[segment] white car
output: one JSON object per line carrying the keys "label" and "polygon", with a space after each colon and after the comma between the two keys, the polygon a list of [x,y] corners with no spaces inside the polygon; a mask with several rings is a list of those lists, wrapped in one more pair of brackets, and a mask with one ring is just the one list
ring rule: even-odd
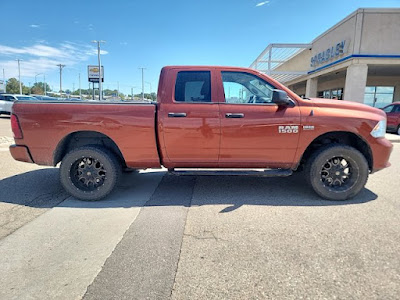
{"label": "white car", "polygon": [[1,114],[5,114],[9,115],[11,114],[12,106],[14,101],[17,100],[16,96],[8,94],[0,94],[0,116]]}
{"label": "white car", "polygon": [[24,95],[3,94],[2,94],[0,94],[0,115],[3,114],[5,114],[10,115],[12,111],[12,106],[15,100],[38,100],[35,98],[30,96]]}

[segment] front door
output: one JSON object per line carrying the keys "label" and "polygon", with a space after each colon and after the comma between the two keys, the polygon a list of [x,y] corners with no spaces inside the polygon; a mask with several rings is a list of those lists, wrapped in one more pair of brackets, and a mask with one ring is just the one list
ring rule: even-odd
{"label": "front door", "polygon": [[220,167],[270,167],[289,168],[293,162],[299,139],[300,113],[298,106],[284,107],[272,103],[272,91],[276,88],[263,79],[253,74],[241,72],[227,71],[221,71],[221,75],[225,98],[225,102],[220,104],[221,132]]}
{"label": "front door", "polygon": [[218,162],[220,135],[220,129],[219,110],[218,103],[213,100],[215,93],[213,89],[210,71],[201,70],[197,71],[180,71],[175,74],[169,74],[168,76],[176,76],[175,87],[171,101],[162,101],[160,105],[159,117],[160,123],[160,134],[162,134],[161,149],[166,155],[163,159],[164,165],[169,168],[174,167],[215,167]]}

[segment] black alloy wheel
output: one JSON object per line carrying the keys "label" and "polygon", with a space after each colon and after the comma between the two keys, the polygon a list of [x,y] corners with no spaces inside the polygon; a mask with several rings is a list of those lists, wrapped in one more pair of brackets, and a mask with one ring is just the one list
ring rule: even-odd
{"label": "black alloy wheel", "polygon": [[307,178],[316,193],[325,199],[332,200],[346,200],[357,195],[365,185],[367,181],[369,173],[368,163],[362,153],[350,146],[339,144],[331,144],[317,150],[309,159],[306,165],[306,172]]}
{"label": "black alloy wheel", "polygon": [[114,188],[118,180],[121,170],[121,166],[114,154],[104,148],[88,146],[75,149],[66,154],[62,161],[60,169],[60,179],[63,186],[66,191],[73,196],[81,200],[93,201],[102,199],[108,195]]}

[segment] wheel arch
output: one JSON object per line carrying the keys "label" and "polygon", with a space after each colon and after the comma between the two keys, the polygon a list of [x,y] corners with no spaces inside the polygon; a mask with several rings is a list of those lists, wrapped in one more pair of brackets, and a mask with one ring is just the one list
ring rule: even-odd
{"label": "wheel arch", "polygon": [[76,131],[70,133],[61,140],[58,144],[53,154],[53,165],[56,166],[63,158],[67,153],[73,149],[80,147],[87,146],[100,146],[105,148],[112,152],[120,161],[123,166],[126,166],[125,160],[119,148],[115,142],[108,136],[100,132],[94,131]]}
{"label": "wheel arch", "polygon": [[372,151],[370,147],[366,141],[360,136],[352,132],[344,131],[331,131],[323,134],[315,138],[308,146],[304,152],[301,158],[299,165],[301,166],[305,164],[312,154],[314,152],[321,147],[332,143],[343,144],[351,146],[361,152],[367,161],[369,170],[372,170],[373,166],[373,160]]}

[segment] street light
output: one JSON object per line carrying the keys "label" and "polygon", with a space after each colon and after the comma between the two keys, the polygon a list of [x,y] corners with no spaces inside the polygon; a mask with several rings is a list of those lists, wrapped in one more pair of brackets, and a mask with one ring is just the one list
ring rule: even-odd
{"label": "street light", "polygon": [[100,43],[104,43],[107,41],[99,40],[93,40],[92,43],[97,43],[98,55],[99,74],[99,100],[102,101],[102,88],[101,67],[100,49]]}
{"label": "street light", "polygon": [[35,76],[35,83],[37,83],[37,76],[39,75],[43,75],[43,73],[37,73]]}
{"label": "street light", "polygon": [[23,61],[20,59],[16,59],[16,60],[18,63],[19,80],[19,86],[21,96],[22,94],[22,85],[21,81],[20,68],[20,61]]}

